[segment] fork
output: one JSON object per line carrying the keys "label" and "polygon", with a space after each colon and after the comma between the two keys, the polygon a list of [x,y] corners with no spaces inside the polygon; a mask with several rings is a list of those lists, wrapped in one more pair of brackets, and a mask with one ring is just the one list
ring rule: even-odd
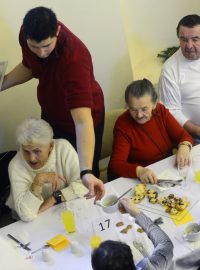
{"label": "fork", "polygon": [[39,251],[50,247],[48,244],[46,244],[41,247],[37,249],[30,253],[33,254]]}

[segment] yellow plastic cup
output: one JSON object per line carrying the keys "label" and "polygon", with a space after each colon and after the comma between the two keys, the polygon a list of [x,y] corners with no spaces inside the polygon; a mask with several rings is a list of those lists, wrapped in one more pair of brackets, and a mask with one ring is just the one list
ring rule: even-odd
{"label": "yellow plastic cup", "polygon": [[90,245],[92,250],[96,248],[98,248],[102,241],[102,238],[98,235],[93,235],[90,239]]}
{"label": "yellow plastic cup", "polygon": [[61,217],[64,224],[65,228],[68,233],[72,233],[76,231],[75,222],[74,212],[71,210],[65,210],[61,213]]}
{"label": "yellow plastic cup", "polygon": [[195,171],[195,181],[198,183],[200,183],[200,170],[196,170],[198,171]]}
{"label": "yellow plastic cup", "polygon": [[200,184],[200,153],[193,153],[192,158],[192,164],[194,172],[195,180],[196,183]]}

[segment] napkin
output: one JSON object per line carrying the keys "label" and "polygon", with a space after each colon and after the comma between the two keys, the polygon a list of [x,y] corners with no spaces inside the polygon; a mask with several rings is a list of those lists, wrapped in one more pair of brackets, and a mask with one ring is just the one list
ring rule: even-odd
{"label": "napkin", "polygon": [[177,215],[170,215],[170,217],[177,227],[178,226],[179,226],[187,223],[193,220],[193,217],[187,209],[184,209],[183,211],[179,213],[178,217],[177,219]]}
{"label": "napkin", "polygon": [[47,241],[47,244],[52,247],[55,251],[59,251],[68,246],[69,246],[69,241],[65,236],[65,235],[60,234],[58,235],[57,235],[51,239]]}
{"label": "napkin", "polygon": [[[173,180],[177,180],[181,178],[179,177],[176,175],[175,175],[169,171],[164,171],[162,172],[158,175],[157,176],[158,179],[164,179],[168,180],[169,179]],[[168,185],[167,187],[167,185],[164,187],[158,185],[154,185],[155,188],[160,191],[164,191],[170,189],[171,187],[171,185]]]}

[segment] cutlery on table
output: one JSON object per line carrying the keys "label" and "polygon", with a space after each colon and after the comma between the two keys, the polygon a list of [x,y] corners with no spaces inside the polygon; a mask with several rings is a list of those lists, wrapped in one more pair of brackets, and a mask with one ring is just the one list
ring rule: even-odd
{"label": "cutlery on table", "polygon": [[129,189],[121,195],[119,196],[115,202],[116,203],[124,196],[132,190],[132,188]]}
{"label": "cutlery on table", "polygon": [[183,179],[174,180],[168,179],[158,179],[158,184],[162,184],[160,185],[165,184],[178,185],[182,185],[181,184],[183,180]]}
{"label": "cutlery on table", "polygon": [[39,251],[50,247],[48,244],[46,244],[44,245],[36,250],[35,250],[32,252],[30,253],[33,254]]}
{"label": "cutlery on table", "polygon": [[[118,197],[117,198],[115,201],[114,200],[112,205],[116,204],[119,200],[129,192],[133,189],[131,188],[128,189],[128,190],[123,193],[123,194]],[[98,206],[102,206],[101,207],[103,206],[99,203],[97,202],[99,201],[94,201],[94,204]]]}
{"label": "cutlery on table", "polygon": [[7,234],[8,237],[17,243],[24,249],[28,251],[31,251],[31,249],[27,246],[30,245],[30,242],[26,244],[24,244],[17,239],[13,236],[11,234]]}

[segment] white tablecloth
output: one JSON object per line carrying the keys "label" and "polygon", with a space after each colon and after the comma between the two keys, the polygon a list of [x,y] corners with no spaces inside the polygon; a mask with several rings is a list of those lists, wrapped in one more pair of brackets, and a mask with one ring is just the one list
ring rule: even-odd
{"label": "white tablecloth", "polygon": [[[150,253],[152,249],[152,244],[144,233],[137,233],[137,227],[134,223],[134,219],[126,215],[122,216],[119,212],[111,214],[107,214],[98,206],[94,206],[93,199],[89,200],[83,198],[69,202],[67,206],[75,210],[76,224],[77,231],[73,234],[67,234],[64,228],[61,218],[61,212],[66,208],[66,203],[55,206],[43,213],[39,214],[36,220],[26,223],[19,221],[0,229],[0,236],[8,240],[7,235],[9,233],[16,237],[25,232],[28,234],[31,242],[30,247],[33,251],[44,245],[46,241],[58,234],[65,234],[70,241],[77,241],[82,252],[82,256],[77,256],[71,252],[70,248],[66,248],[59,252],[56,252],[50,248],[48,249],[53,261],[51,265],[43,261],[41,251],[34,254],[31,259],[37,270],[44,270],[48,269],[55,270],[65,270],[70,268],[70,270],[91,269],[91,250],[89,240],[91,236],[97,234],[101,236],[103,240],[112,239],[128,242],[133,250],[135,262],[139,261],[142,257],[140,253],[133,247],[132,240],[138,239],[144,243]],[[195,248],[195,246],[184,242],[181,235],[184,229],[187,224],[177,227],[166,212],[162,209],[155,205],[151,209],[143,207],[141,203],[141,207],[147,215],[154,219],[162,216],[164,223],[161,227],[170,237],[174,244],[174,254],[175,258],[182,256]],[[176,187],[169,191],[170,192],[180,196],[187,196],[190,201],[189,210],[193,217],[193,221],[200,221],[200,185],[195,183],[192,168],[188,177],[188,186],[186,190],[181,187]],[[140,181],[133,179],[121,178],[106,184],[106,194],[114,193],[120,195],[128,189],[135,186]],[[168,171],[173,175],[178,176],[178,171],[174,165],[175,161],[175,157],[173,156],[149,166],[158,175],[164,171]],[[120,233],[121,228],[117,228],[115,224],[119,221],[123,221],[125,225],[132,224],[134,228],[125,235]],[[29,253],[19,248],[16,248],[26,257]],[[200,146],[195,146],[193,152],[200,151]],[[131,196],[131,193],[126,196]]]}

